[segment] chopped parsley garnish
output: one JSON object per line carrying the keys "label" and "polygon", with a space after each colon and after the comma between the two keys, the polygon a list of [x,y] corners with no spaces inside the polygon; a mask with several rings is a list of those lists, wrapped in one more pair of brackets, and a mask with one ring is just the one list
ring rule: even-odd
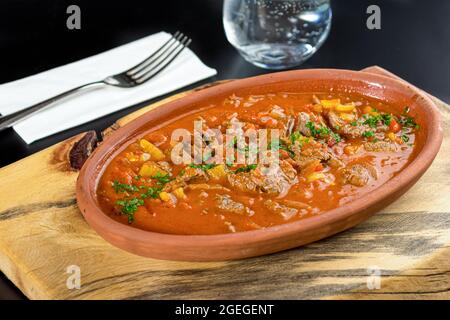
{"label": "chopped parsley garnish", "polygon": [[294,142],[299,140],[304,136],[298,132],[295,132],[291,134],[289,138],[292,143],[294,143]]}
{"label": "chopped parsley garnish", "polygon": [[378,124],[379,120],[380,122],[380,117],[378,116],[368,116],[364,122],[362,123],[364,124],[370,126],[368,127],[376,128]]}
{"label": "chopped parsley garnish", "polygon": [[419,126],[411,116],[402,116],[399,118],[399,122],[402,126],[412,128],[419,129]]}
{"label": "chopped parsley garnish", "polygon": [[144,205],[144,201],[141,199],[137,198],[134,198],[130,199],[119,200],[115,203],[120,206],[121,206],[121,210],[122,214],[127,215],[128,219],[128,223],[132,223],[134,220],[134,215],[138,208],[140,206]]}
{"label": "chopped parsley garnish", "polygon": [[[128,191],[133,192],[137,192],[141,190],[146,190],[142,193],[140,193],[138,197],[121,199],[115,202],[121,207],[121,213],[128,216],[128,223],[132,223],[134,220],[134,214],[138,209],[138,207],[144,205],[144,199],[148,198],[152,198],[154,199],[158,198],[159,194],[162,190],[163,186],[167,183],[173,180],[168,174],[158,173],[150,178],[157,180],[156,186],[151,187],[143,186],[138,186],[120,183],[116,180],[113,184],[113,187],[116,193]],[[138,180],[136,177],[142,178],[140,176],[136,176],[134,180]]]}
{"label": "chopped parsley garnish", "polygon": [[234,173],[248,172],[250,172],[252,170],[256,169],[257,165],[258,164],[251,164],[249,165],[248,165],[241,167],[234,171]]}
{"label": "chopped parsley garnish", "polygon": [[341,139],[340,135],[332,131],[331,132],[330,136],[333,138],[336,143],[338,143],[342,140]]}
{"label": "chopped parsley garnish", "polygon": [[312,122],[310,121],[306,123],[306,127],[310,130],[312,136],[322,138],[329,137],[333,138],[336,142],[337,143],[341,141],[341,137],[336,133],[332,131],[332,130],[325,126],[317,126]]}
{"label": "chopped parsley garnish", "polygon": [[316,127],[316,126],[313,122],[309,121],[306,123],[306,127],[310,130],[312,136],[316,136],[321,137],[329,135],[331,130],[328,127],[324,126],[320,126]]}
{"label": "chopped parsley garnish", "polygon": [[364,131],[366,132],[362,133],[362,136],[366,138],[372,137],[376,134],[372,131]]}
{"label": "chopped parsley garnish", "polygon": [[142,199],[151,198],[155,199],[158,198],[160,191],[161,193],[162,187],[160,186],[156,187],[149,187],[145,193],[141,194],[141,197]]}
{"label": "chopped parsley garnish", "polygon": [[289,157],[294,157],[295,155],[295,154],[287,145],[283,143],[284,144],[279,145],[279,149],[282,150],[286,151],[291,156]]}
{"label": "chopped parsley garnish", "polygon": [[283,150],[287,152],[292,157],[296,156],[295,155],[295,154],[284,141],[280,140],[275,140],[277,141],[273,141],[268,145],[268,149],[279,150]]}
{"label": "chopped parsley garnish", "polygon": [[204,171],[208,170],[209,169],[213,168],[218,165],[216,164],[189,164],[189,167],[203,170]]}
{"label": "chopped parsley garnish", "polygon": [[377,126],[380,122],[384,124],[385,125],[389,126],[392,120],[392,115],[390,114],[380,114],[376,115],[370,115],[364,118],[367,119],[362,123],[364,124],[370,126],[368,127],[376,128]]}
{"label": "chopped parsley garnish", "polygon": [[312,138],[303,136],[300,132],[295,132],[291,134],[289,138],[291,142],[292,143],[299,142],[301,147],[304,143],[307,143],[311,141],[311,139]]}
{"label": "chopped parsley garnish", "polygon": [[358,125],[357,121],[352,121],[350,124],[353,126],[357,126]]}
{"label": "chopped parsley garnish", "polygon": [[398,121],[402,126],[412,128],[418,129],[421,127],[416,123],[414,118],[408,115],[410,111],[410,109],[407,105],[404,109],[402,116],[398,119]]}
{"label": "chopped parsley garnish", "polygon": [[116,193],[127,192],[137,192],[139,191],[139,187],[134,185],[121,183],[119,181],[115,180],[112,186]]}
{"label": "chopped parsley garnish", "polygon": [[169,176],[171,175],[167,174],[161,174],[159,171],[157,174],[151,177],[151,179],[153,179],[157,180],[157,183],[160,184],[165,184],[175,179]]}
{"label": "chopped parsley garnish", "polygon": [[385,125],[389,126],[391,124],[392,118],[393,118],[391,114],[382,114],[381,117],[382,117],[382,121],[383,121]]}
{"label": "chopped parsley garnish", "polygon": [[408,135],[404,134],[403,135],[402,133],[401,138],[405,143],[409,142],[410,139]]}

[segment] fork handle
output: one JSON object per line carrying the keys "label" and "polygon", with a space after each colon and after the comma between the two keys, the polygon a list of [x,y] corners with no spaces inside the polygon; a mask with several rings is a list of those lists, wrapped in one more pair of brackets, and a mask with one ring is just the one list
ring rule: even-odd
{"label": "fork handle", "polygon": [[5,116],[0,117],[0,131],[10,127],[31,116],[48,107],[52,104],[65,98],[71,95],[79,92],[85,89],[106,84],[102,81],[98,81],[86,84],[74,88],[50,98],[44,101],[38,103],[34,105],[21,110],[15,112]]}

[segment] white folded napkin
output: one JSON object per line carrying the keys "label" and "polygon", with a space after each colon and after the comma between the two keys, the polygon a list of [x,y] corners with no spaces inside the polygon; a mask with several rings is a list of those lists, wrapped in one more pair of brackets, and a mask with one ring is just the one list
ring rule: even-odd
{"label": "white folded napkin", "polygon": [[[79,125],[132,105],[167,93],[212,76],[216,74],[216,70],[205,66],[191,50],[185,49],[164,71],[146,83],[134,88],[119,88],[107,86],[91,89],[62,101],[13,126],[17,133],[28,143],[75,126]],[[32,105],[67,90],[89,82],[100,80],[110,75],[124,71],[143,60],[170,38],[170,34],[161,32],[91,57],[19,80],[0,85],[0,114],[6,115]]]}

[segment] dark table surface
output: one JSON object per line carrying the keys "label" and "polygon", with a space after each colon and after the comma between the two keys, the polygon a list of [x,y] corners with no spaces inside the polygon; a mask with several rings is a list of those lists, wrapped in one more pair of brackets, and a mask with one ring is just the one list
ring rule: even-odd
{"label": "dark table surface", "polygon": [[[84,58],[162,30],[170,32],[180,29],[193,39],[192,50],[208,65],[217,69],[219,75],[204,82],[222,79],[239,78],[266,73],[243,60],[226,40],[222,25],[222,1],[218,0],[113,1],[63,0],[2,0],[0,6],[0,54],[2,65],[0,72],[0,83],[8,82]],[[450,1],[436,0],[385,0],[381,1],[347,0],[343,1],[332,1],[333,13],[333,25],[329,38],[320,50],[300,68],[329,68],[360,69],[372,65],[382,66],[445,101],[450,103]],[[99,131],[105,128],[124,115],[148,103],[140,104],[28,145],[11,129],[0,133],[0,168],[80,132],[92,129]],[[66,25],[66,8],[73,3],[81,7],[82,30],[67,30]],[[378,4],[381,9],[382,29],[371,31],[366,28],[366,8],[372,4]],[[0,299],[25,299],[21,292],[0,272]]]}

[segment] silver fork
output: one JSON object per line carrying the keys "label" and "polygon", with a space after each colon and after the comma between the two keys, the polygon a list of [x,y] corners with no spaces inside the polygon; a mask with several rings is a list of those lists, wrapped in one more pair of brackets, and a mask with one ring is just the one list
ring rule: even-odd
{"label": "silver fork", "polygon": [[38,112],[47,108],[54,103],[71,95],[86,89],[98,86],[109,85],[124,88],[134,87],[142,84],[153,78],[162,71],[191,43],[191,39],[186,36],[178,30],[169,40],[147,58],[143,61],[131,68],[125,71],[108,77],[102,80],[82,85],[65,92],[22,110],[13,113],[5,116],[0,116],[0,130],[10,127]]}

